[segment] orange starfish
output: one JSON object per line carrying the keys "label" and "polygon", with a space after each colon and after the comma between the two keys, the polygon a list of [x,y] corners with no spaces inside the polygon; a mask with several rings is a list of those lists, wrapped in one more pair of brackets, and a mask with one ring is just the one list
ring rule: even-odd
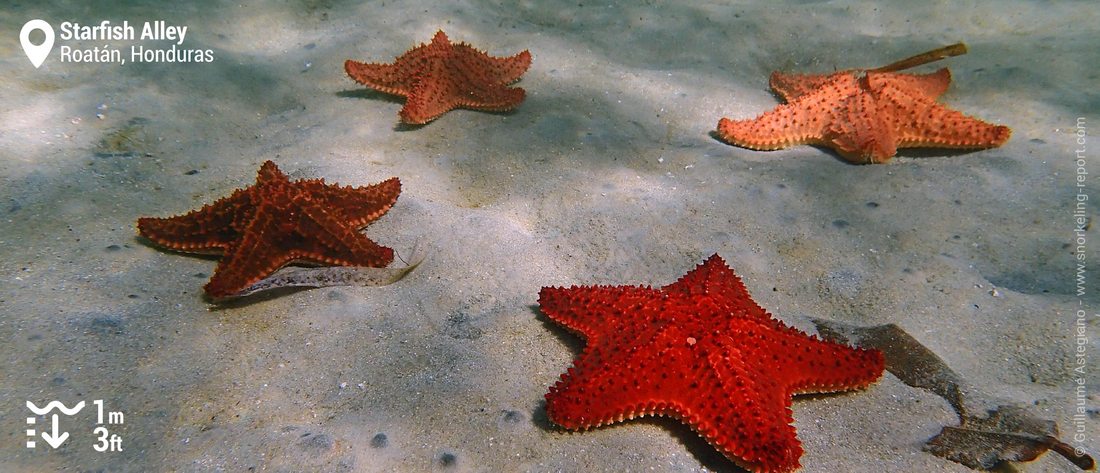
{"label": "orange starfish", "polygon": [[883,68],[872,70],[852,70],[823,75],[809,75],[773,73],[770,79],[771,88],[787,102],[751,120],[732,120],[723,118],[719,121],[717,133],[722,140],[735,145],[758,150],[774,150],[802,144],[824,145],[832,148],[849,161],[855,163],[882,163],[891,159],[899,148],[926,147],[963,149],[979,149],[999,146],[1008,140],[1011,131],[1008,127],[992,125],[941,105],[935,101],[949,87],[951,76],[947,69],[921,75],[890,72],[913,65],[909,59]]}
{"label": "orange starfish", "polygon": [[393,64],[365,63],[347,60],[345,66],[346,73],[359,83],[383,92],[407,97],[406,103],[399,115],[403,122],[411,124],[424,124],[453,109],[460,107],[479,110],[500,111],[513,109],[523,101],[526,92],[521,88],[506,87],[520,78],[530,65],[532,57],[527,49],[511,57],[493,57],[464,43],[452,44],[444,32],[439,30],[429,44],[421,44],[397,58]]}
{"label": "orange starfish", "polygon": [[140,218],[137,223],[140,235],[166,248],[191,253],[225,253],[204,290],[210,297],[219,298],[231,296],[268,276],[286,264],[297,262],[325,265],[383,267],[393,261],[393,250],[378,245],[357,230],[382,216],[393,206],[400,192],[401,183],[396,177],[368,187],[344,187],[326,184],[323,179],[291,181],[272,161],[266,161],[261,167],[255,184],[187,214],[168,218]]}
{"label": "orange starfish", "polygon": [[672,284],[658,289],[636,286],[591,286],[563,288],[543,287],[539,299],[540,310],[555,322],[583,336],[587,344],[575,363],[546,394],[548,417],[555,423],[569,429],[586,429],[645,415],[669,415],[686,423],[732,461],[754,472],[789,472],[798,468],[802,449],[792,424],[791,394],[832,392],[866,387],[882,375],[885,361],[880,351],[859,349],[819,339],[783,324],[754,302],[737,276],[717,254]]}

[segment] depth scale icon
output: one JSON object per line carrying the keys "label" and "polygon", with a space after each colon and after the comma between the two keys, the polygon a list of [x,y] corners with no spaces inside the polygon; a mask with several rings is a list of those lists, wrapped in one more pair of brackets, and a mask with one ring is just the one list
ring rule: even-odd
{"label": "depth scale icon", "polygon": [[[59,401],[52,401],[42,408],[38,408],[35,404],[30,401],[26,401],[26,407],[33,413],[39,416],[44,416],[56,409],[67,416],[73,416],[85,407],[85,402],[81,401],[72,408],[68,408]],[[42,438],[54,449],[58,448],[69,436],[69,432],[59,431],[59,416],[55,412],[51,417],[52,422],[51,426],[52,430],[41,433]],[[27,417],[27,425],[34,425],[36,422],[36,417]],[[34,429],[27,429],[27,435],[31,437],[36,437],[36,433]],[[35,440],[27,440],[27,448],[35,448]]]}

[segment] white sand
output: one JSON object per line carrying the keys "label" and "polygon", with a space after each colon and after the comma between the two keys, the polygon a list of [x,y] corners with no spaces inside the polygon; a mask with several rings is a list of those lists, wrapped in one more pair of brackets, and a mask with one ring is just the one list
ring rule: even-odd
{"label": "white sand", "polygon": [[[1080,115],[1094,128],[1100,15],[1086,3],[983,2],[871,5],[847,1],[774,6],[689,2],[629,6],[566,2],[454,2],[446,5],[309,1],[241,3],[226,7],[119,7],[101,12],[80,2],[27,3],[0,16],[3,37],[14,39],[25,20],[163,19],[190,27],[185,47],[214,49],[214,64],[104,65],[58,63],[56,55],[35,71],[12,40],[0,42],[0,269],[0,424],[9,433],[0,445],[1,470],[219,471],[694,471],[732,466],[688,429],[669,421],[635,421],[583,433],[565,433],[549,426],[541,399],[583,345],[550,322],[534,308],[540,286],[575,284],[668,284],[716,251],[732,264],[759,303],[786,322],[811,331],[810,316],[859,324],[898,323],[974,384],[1056,420],[1068,442],[1073,427],[1072,322],[1079,300],[1090,311],[1100,302],[1090,273],[1086,298],[1072,293],[1073,126]],[[214,311],[200,296],[215,261],[160,251],[135,239],[136,218],[184,213],[251,183],[261,162],[272,158],[290,175],[360,186],[398,175],[405,186],[397,205],[366,234],[404,254],[420,241],[433,252],[408,278],[390,286],[307,290]],[[813,72],[879,65],[957,40],[969,43],[971,54],[947,60],[955,81],[942,101],[969,114],[1014,128],[1013,139],[1002,148],[959,155],[904,153],[889,165],[853,166],[814,146],[764,153],[727,146],[708,135],[720,117],[749,118],[776,105],[765,81],[773,69]],[[970,471],[920,450],[922,443],[956,418],[945,401],[886,376],[867,391],[795,400],[794,417],[804,448],[803,471]],[[401,100],[365,91],[343,75],[343,60],[388,61],[440,30],[499,56],[530,48],[535,62],[520,83],[529,98],[512,114],[453,111],[421,129],[396,130]],[[95,453],[90,412],[66,424],[73,437],[58,451],[24,449],[25,401],[101,399],[126,415],[123,452]],[[135,155],[96,156],[100,140],[137,117],[145,118]],[[1088,391],[1100,390],[1096,317],[1088,319]],[[1048,454],[1019,472],[1074,472],[1066,460]],[[1093,394],[1085,435],[1094,447],[1100,437]],[[1100,262],[1096,230],[1088,230],[1088,264]],[[1084,192],[1100,196],[1091,179]]]}

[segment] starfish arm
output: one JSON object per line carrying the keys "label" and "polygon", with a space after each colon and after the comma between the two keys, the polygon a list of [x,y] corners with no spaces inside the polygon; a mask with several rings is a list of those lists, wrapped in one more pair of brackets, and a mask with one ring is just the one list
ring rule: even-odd
{"label": "starfish arm", "polygon": [[[675,386],[676,381],[683,381],[686,376],[683,367],[673,362],[682,360],[684,341],[674,334],[679,331],[667,325],[662,328],[645,327],[625,345],[614,339],[589,339],[584,350],[577,358],[574,364],[546,394],[548,416],[555,423],[569,429],[587,429],[645,415],[666,414],[669,399],[661,388]],[[677,338],[681,339],[677,345],[664,350],[650,348],[665,346],[663,342]]]}
{"label": "starfish arm", "polygon": [[[363,63],[348,59],[345,63],[345,71],[352,79],[361,84],[385,93],[404,96],[408,96],[415,85],[415,76],[408,74],[397,64]],[[404,61],[407,68],[410,61]]]}
{"label": "starfish arm", "polygon": [[910,94],[921,95],[933,100],[941,96],[950,86],[951,75],[948,69],[942,68],[935,72],[926,74],[885,73],[867,72],[867,78],[872,88],[886,79],[902,89],[908,90]]}
{"label": "starfish arm", "polygon": [[[349,186],[341,187],[331,186],[325,190],[326,204],[339,209],[347,219],[348,225],[356,228],[360,228],[376,220],[386,213],[395,203],[401,191],[401,183],[398,177],[393,177],[382,182],[364,187],[353,187]],[[324,185],[322,180],[320,185]]]}
{"label": "starfish arm", "polygon": [[753,300],[741,280],[718,254],[714,254],[703,263],[699,265],[672,284],[660,288],[665,293],[692,298],[700,307],[700,313],[704,312],[703,305],[710,304],[710,312],[729,314],[739,317],[748,317],[759,321],[772,320],[769,314]]}
{"label": "starfish arm", "polygon": [[625,329],[633,335],[626,340],[614,337],[588,341],[572,367],[568,369],[546,395],[548,415],[554,423],[570,429],[586,429],[647,415],[675,415],[680,411],[672,407],[683,402],[685,396],[697,393],[698,385],[691,376],[698,375],[699,361],[690,359],[693,354],[683,332],[674,325],[647,325],[640,327],[632,327]]}
{"label": "starfish arm", "polygon": [[762,340],[765,352],[777,354],[771,366],[777,367],[765,375],[783,380],[788,393],[822,393],[861,389],[875,382],[883,373],[885,362],[882,352],[853,347],[817,338],[782,324],[778,330],[770,331],[766,340]]}
{"label": "starfish arm", "polygon": [[731,120],[727,118],[720,119],[717,129],[718,136],[724,141],[742,147],[757,150],[776,150],[802,144],[819,144],[823,133],[823,121],[812,115],[808,110],[790,104],[780,106],[751,120]]}
{"label": "starfish arm", "polygon": [[428,46],[433,47],[437,49],[445,49],[449,48],[453,46],[450,42],[448,36],[440,28],[433,36],[432,40]]}
{"label": "starfish arm", "polygon": [[459,105],[456,99],[458,93],[453,82],[433,75],[422,80],[414,87],[399,114],[402,121],[409,124],[424,124],[455,108]]}
{"label": "starfish arm", "polygon": [[393,261],[393,249],[380,246],[356,230],[357,227],[345,223],[346,219],[338,210],[325,208],[316,203],[301,199],[297,202],[301,211],[295,231],[298,235],[309,235],[311,238],[295,238],[292,243],[283,243],[296,261],[303,261],[317,264],[346,266],[385,267]]}
{"label": "starfish arm", "polygon": [[525,98],[525,90],[518,87],[508,87],[501,85],[477,83],[462,92],[455,100],[456,105],[464,108],[488,111],[504,111],[516,108]]}
{"label": "starfish arm", "polygon": [[834,79],[837,74],[851,74],[847,72],[829,74],[786,74],[776,71],[771,74],[769,81],[770,87],[786,102],[790,102],[823,86]]}
{"label": "starfish arm", "polygon": [[683,412],[679,417],[687,419],[694,415],[693,428],[727,457],[747,470],[759,472],[792,472],[800,467],[799,459],[803,451],[793,426],[790,395],[776,379],[763,372],[753,353],[726,337],[706,353],[704,374],[696,374],[702,395],[690,396],[677,408]]}
{"label": "starfish arm", "polygon": [[280,183],[289,183],[289,177],[279,169],[275,163],[270,160],[266,160],[261,166],[261,167],[257,174],[256,182],[258,186],[275,184]]}
{"label": "starfish arm", "polygon": [[248,193],[239,189],[230,196],[183,215],[164,218],[143,217],[138,219],[137,226],[140,235],[166,248],[179,251],[205,253],[225,250],[239,234],[238,229],[234,225],[237,209],[249,200]]}
{"label": "starfish arm", "polygon": [[239,240],[227,248],[225,254],[216,267],[213,275],[204,288],[207,294],[214,298],[231,296],[252,284],[268,276],[292,260],[293,256],[281,248],[276,236],[283,232],[278,215],[268,206],[259,206],[246,228],[241,232]]}
{"label": "starfish arm", "polygon": [[502,85],[508,85],[518,80],[529,68],[532,60],[530,52],[526,50],[509,57],[494,57],[465,43],[455,44],[455,57],[451,60],[469,76],[480,81]]}
{"label": "starfish arm", "polygon": [[[438,61],[441,53],[449,51],[450,46],[445,37],[440,30],[430,44],[421,44],[396,58],[392,64],[382,63],[363,63],[351,60],[345,61],[345,70],[351,78],[362,84],[385,93],[404,96],[409,96],[420,80],[430,68],[433,61]],[[439,41],[442,34],[442,43]]]}
{"label": "starfish arm", "polygon": [[596,344],[601,334],[613,333],[631,320],[626,314],[636,312],[653,305],[653,301],[661,298],[660,291],[649,287],[631,286],[573,286],[568,288],[560,287],[543,287],[540,292],[538,301],[540,309],[548,318],[585,338],[589,344]]}
{"label": "starfish arm", "polygon": [[720,120],[718,127],[718,136],[731,144],[757,150],[773,150],[801,144],[821,144],[826,132],[826,128],[834,118],[830,115],[848,100],[859,93],[858,80],[851,74],[834,74],[830,80],[810,93],[805,94],[752,120],[735,121],[724,118]]}
{"label": "starfish arm", "polygon": [[889,113],[893,116],[898,136],[897,143],[899,147],[934,147],[964,149],[980,149],[1000,146],[1010,138],[1011,131],[1008,127],[994,125],[945,107],[917,90],[905,87],[895,82],[878,81],[873,77],[869,77],[872,89],[876,91],[882,107],[889,107]]}
{"label": "starfish arm", "polygon": [[1011,137],[1011,129],[1005,126],[993,125],[976,118],[936,105],[932,112],[937,118],[942,127],[911,130],[903,133],[899,142],[899,147],[936,147],[960,149],[981,149],[1001,146]]}

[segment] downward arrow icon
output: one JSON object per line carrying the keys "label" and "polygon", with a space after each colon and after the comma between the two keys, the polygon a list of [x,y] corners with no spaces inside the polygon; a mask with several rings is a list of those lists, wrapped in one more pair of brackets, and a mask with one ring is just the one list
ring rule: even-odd
{"label": "downward arrow icon", "polygon": [[48,432],[44,432],[41,434],[44,440],[54,449],[58,448],[69,436],[69,432],[62,432],[59,436],[58,431],[58,414],[52,414],[52,433]]}

